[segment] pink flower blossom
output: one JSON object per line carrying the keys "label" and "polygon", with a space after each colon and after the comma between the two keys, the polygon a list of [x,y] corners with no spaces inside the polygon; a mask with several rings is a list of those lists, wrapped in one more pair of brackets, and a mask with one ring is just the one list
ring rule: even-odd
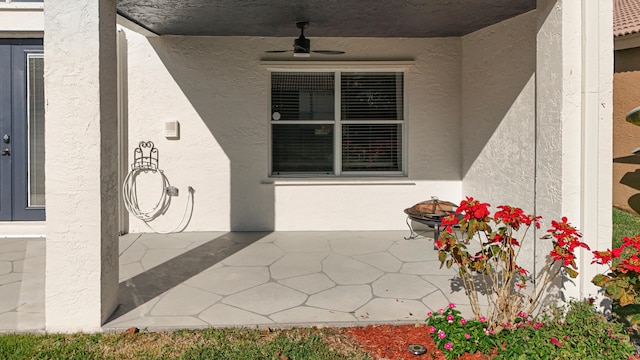
{"label": "pink flower blossom", "polygon": [[433,326],[430,326],[429,329],[429,333],[435,333],[437,329]]}
{"label": "pink flower blossom", "polygon": [[461,319],[460,320],[460,324],[462,325],[466,324],[467,320],[463,318]]}
{"label": "pink flower blossom", "polygon": [[427,317],[431,317],[433,314],[434,313],[430,311],[427,313]]}
{"label": "pink flower blossom", "polygon": [[447,317],[447,320],[452,320],[453,318],[453,317],[450,313]]}
{"label": "pink flower blossom", "polygon": [[446,337],[446,333],[444,331],[440,330],[438,332],[438,336],[440,339],[444,339]]}
{"label": "pink flower blossom", "polygon": [[444,308],[443,310],[442,308],[438,310],[439,315],[440,314],[443,314],[444,312]]}
{"label": "pink flower blossom", "polygon": [[448,308],[454,309],[455,308],[455,304],[454,303],[450,303],[448,306],[450,307]]}
{"label": "pink flower blossom", "polygon": [[465,332],[464,336],[467,340],[470,339],[470,334],[466,333]]}
{"label": "pink flower blossom", "polygon": [[446,350],[450,350],[451,352],[453,345],[450,341],[448,344],[447,342],[444,346],[444,347]]}
{"label": "pink flower blossom", "polygon": [[453,320],[448,320],[448,324],[453,324]]}
{"label": "pink flower blossom", "polygon": [[481,322],[486,322],[486,318],[484,317],[480,317],[479,320]]}
{"label": "pink flower blossom", "polygon": [[556,346],[561,346],[564,344],[556,338],[554,337],[552,337],[549,339],[552,344]]}
{"label": "pink flower blossom", "polygon": [[538,329],[542,327],[543,326],[541,322],[537,322],[532,325],[533,329]]}

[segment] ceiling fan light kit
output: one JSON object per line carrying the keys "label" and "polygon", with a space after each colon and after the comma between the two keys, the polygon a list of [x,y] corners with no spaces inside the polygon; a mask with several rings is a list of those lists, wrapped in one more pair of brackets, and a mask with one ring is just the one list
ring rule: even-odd
{"label": "ceiling fan light kit", "polygon": [[300,29],[301,32],[299,37],[294,40],[293,50],[275,50],[265,51],[268,53],[281,53],[286,52],[293,51],[294,57],[310,57],[311,52],[330,55],[335,55],[344,54],[344,51],[334,50],[311,50],[310,39],[307,39],[304,35],[304,30],[309,26],[309,22],[303,21],[305,22],[296,22],[296,27]]}

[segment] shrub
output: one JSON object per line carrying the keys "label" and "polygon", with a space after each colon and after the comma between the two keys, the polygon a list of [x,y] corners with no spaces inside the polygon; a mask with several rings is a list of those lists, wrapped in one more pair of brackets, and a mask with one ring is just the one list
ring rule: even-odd
{"label": "shrub", "polygon": [[486,355],[495,354],[494,359],[510,360],[515,359],[555,359],[570,360],[597,359],[604,360],[631,359],[635,354],[635,349],[621,324],[609,321],[595,310],[591,303],[584,301],[574,301],[562,307],[553,308],[543,313],[540,317],[534,318],[524,313],[519,313],[514,322],[499,325],[500,331],[493,331],[488,328],[485,319],[464,320],[453,304],[434,314],[428,314],[427,327],[432,338],[447,359],[456,359],[464,354],[480,352]]}
{"label": "shrub", "polygon": [[[534,282],[528,270],[518,264],[518,257],[521,251],[523,242],[531,226],[540,227],[540,217],[526,214],[519,208],[508,206],[498,206],[498,210],[492,217],[489,211],[489,204],[467,197],[456,210],[456,215],[452,214],[442,220],[442,224],[447,227],[436,242],[440,263],[450,268],[455,265],[468,295],[475,316],[487,318],[489,329],[496,329],[501,323],[513,323],[520,313],[531,313],[536,307],[541,296],[557,276],[565,274],[574,279],[578,274],[574,251],[579,247],[588,248],[586,244],[580,241],[581,234],[563,217],[561,221],[552,221],[552,226],[542,239],[551,239],[553,247]],[[480,305],[479,295],[485,295],[488,306],[484,313]],[[472,254],[469,246],[473,241],[480,250]],[[454,226],[459,227],[462,234],[460,240],[453,230]],[[478,284],[485,288],[479,290]]]}

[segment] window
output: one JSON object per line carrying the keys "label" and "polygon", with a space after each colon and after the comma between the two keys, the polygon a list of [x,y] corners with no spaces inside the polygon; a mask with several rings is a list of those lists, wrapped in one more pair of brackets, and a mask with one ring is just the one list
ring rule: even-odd
{"label": "window", "polygon": [[400,175],[404,173],[403,163],[404,115],[404,73],[400,71],[336,72],[283,72],[271,72],[271,174],[275,176],[294,176],[331,175],[335,176],[378,175]]}

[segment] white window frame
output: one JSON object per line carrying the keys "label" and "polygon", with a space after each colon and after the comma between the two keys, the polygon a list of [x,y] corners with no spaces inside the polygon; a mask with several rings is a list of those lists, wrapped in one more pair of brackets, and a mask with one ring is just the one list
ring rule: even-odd
{"label": "white window frame", "polygon": [[[266,112],[268,120],[268,137],[269,177],[276,178],[315,178],[320,177],[324,178],[355,177],[395,177],[407,175],[407,167],[408,115],[407,76],[409,67],[414,62],[375,62],[354,64],[347,62],[337,62],[333,63],[305,61],[291,61],[287,62],[263,62],[262,64],[267,66],[268,72],[268,108]],[[333,122],[334,128],[334,174],[309,173],[273,174],[272,161],[272,125],[275,121],[271,119],[271,74],[274,72],[331,72],[335,73],[334,108],[335,118]],[[341,72],[403,72],[403,120],[376,120],[376,124],[402,124],[402,162],[400,171],[342,171],[342,124],[364,123],[358,120],[344,121],[341,118]],[[315,122],[308,120],[291,121],[292,124],[297,123],[311,124]]]}

